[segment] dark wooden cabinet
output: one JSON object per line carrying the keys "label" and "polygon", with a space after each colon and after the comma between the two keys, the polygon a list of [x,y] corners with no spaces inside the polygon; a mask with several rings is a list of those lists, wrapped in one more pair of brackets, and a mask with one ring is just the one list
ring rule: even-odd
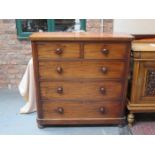
{"label": "dark wooden cabinet", "polygon": [[37,110],[38,116],[37,120],[39,125],[60,125],[95,124],[119,124],[124,122],[125,118],[126,96],[129,67],[130,47],[133,37],[128,35],[121,35],[98,33],[89,33],[85,32],[81,33],[56,33],[35,33],[31,35],[32,47],[35,75],[37,102]]}
{"label": "dark wooden cabinet", "polygon": [[154,40],[142,39],[144,40],[134,41],[132,45],[133,51],[133,57],[134,55],[133,62],[134,66],[133,69],[132,82],[132,86],[131,97],[128,104],[128,109],[129,111],[128,120],[130,127],[134,121],[134,113],[142,113],[155,112],[155,40],[153,39]]}

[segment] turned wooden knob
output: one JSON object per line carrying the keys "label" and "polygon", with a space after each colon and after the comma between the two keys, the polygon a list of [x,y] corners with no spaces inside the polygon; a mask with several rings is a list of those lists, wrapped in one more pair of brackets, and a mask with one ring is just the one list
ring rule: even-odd
{"label": "turned wooden knob", "polygon": [[62,94],[63,92],[63,87],[58,87],[57,89],[57,93]]}
{"label": "turned wooden knob", "polygon": [[64,113],[64,109],[62,107],[58,107],[57,110],[58,113],[63,114]]}
{"label": "turned wooden knob", "polygon": [[63,52],[64,51],[60,48],[57,48],[55,51],[55,52],[57,55],[61,55]]}
{"label": "turned wooden knob", "polygon": [[63,68],[61,67],[57,67],[56,70],[60,75],[63,71]]}
{"label": "turned wooden knob", "polygon": [[105,108],[104,107],[100,107],[99,110],[101,113],[105,113]]}
{"label": "turned wooden knob", "polygon": [[102,88],[101,86],[100,91],[102,94],[105,94],[106,90],[103,86]]}
{"label": "turned wooden knob", "polygon": [[102,67],[101,69],[102,73],[105,73],[103,74],[107,73],[108,69],[106,67]]}
{"label": "turned wooden knob", "polygon": [[101,50],[101,51],[104,55],[108,55],[109,54],[109,50],[104,48],[104,49]]}

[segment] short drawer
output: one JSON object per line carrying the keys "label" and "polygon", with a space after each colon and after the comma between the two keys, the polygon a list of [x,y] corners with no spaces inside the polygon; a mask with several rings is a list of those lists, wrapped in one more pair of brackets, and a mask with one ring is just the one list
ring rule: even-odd
{"label": "short drawer", "polygon": [[64,82],[55,81],[51,82],[42,82],[40,83],[41,91],[41,98],[44,99],[58,99],[63,100],[61,99],[66,99],[77,100],[75,99],[84,100],[94,100],[113,99],[121,99],[122,97],[122,86],[121,82],[117,81],[91,81],[93,82],[87,81],[76,81],[78,82],[72,81],[66,81]]}
{"label": "short drawer", "polygon": [[82,118],[86,119],[93,118],[113,118],[120,117],[123,115],[122,112],[122,105],[118,102],[113,102],[115,103],[109,102],[105,102],[107,103],[101,102],[97,102],[93,103],[87,102],[66,102],[62,101],[64,102],[51,102],[43,103],[42,107],[43,109],[43,118],[48,119],[55,119],[53,118],[60,119],[69,119]]}
{"label": "short drawer", "polygon": [[38,58],[41,59],[45,59],[43,58],[49,59],[66,58],[79,58],[80,56],[80,44],[76,43],[41,43],[39,44],[38,42],[37,46],[38,54]]}
{"label": "short drawer", "polygon": [[[141,51],[143,52],[139,51],[134,51],[133,54],[134,54],[134,58],[137,59],[141,60],[149,59],[153,59],[154,61],[155,57],[155,51]],[[148,60],[148,61],[149,61],[150,60]]]}
{"label": "short drawer", "polygon": [[127,52],[128,48],[127,50],[127,44],[115,43],[104,43],[106,44],[102,43],[86,43],[84,46],[84,57],[87,59],[96,59],[94,58],[99,59],[123,59],[127,58],[128,50]]}
{"label": "short drawer", "polygon": [[124,74],[125,68],[125,63],[127,62],[121,61],[106,61],[100,60],[90,61],[86,60],[82,61],[78,60],[80,61],[57,61],[43,62],[39,62],[39,69],[40,79],[62,79],[81,78],[105,78],[103,79],[110,78],[122,78]]}

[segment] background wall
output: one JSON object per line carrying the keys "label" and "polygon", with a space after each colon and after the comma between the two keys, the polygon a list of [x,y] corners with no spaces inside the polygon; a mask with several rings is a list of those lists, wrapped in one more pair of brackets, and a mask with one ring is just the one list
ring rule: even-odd
{"label": "background wall", "polygon": [[25,40],[23,41],[17,39],[16,28],[15,20],[6,20],[2,19],[4,20],[0,20],[0,88],[12,88],[17,87],[21,78],[22,77],[29,59],[31,58],[31,49],[30,42]]}
{"label": "background wall", "polygon": [[[31,46],[30,41],[26,40],[19,40],[17,39],[16,28],[15,20],[5,19],[0,19],[0,88],[9,88],[9,89],[13,88],[17,88],[18,85],[25,71],[26,67],[27,64],[31,57]],[[88,19],[86,22],[86,30],[92,32],[100,32],[102,28],[101,27],[101,20],[99,19]],[[113,20],[111,19],[105,19],[103,23],[103,30],[106,32],[112,32],[113,26]]]}
{"label": "background wall", "polygon": [[130,33],[131,34],[155,34],[155,19],[115,19],[114,22],[114,32]]}
{"label": "background wall", "polygon": [[88,19],[87,22],[86,26],[86,30],[90,32],[101,32],[103,30],[105,32],[112,32],[113,30],[113,20],[111,19],[104,19],[103,21],[103,25],[100,23],[102,23],[100,19]]}

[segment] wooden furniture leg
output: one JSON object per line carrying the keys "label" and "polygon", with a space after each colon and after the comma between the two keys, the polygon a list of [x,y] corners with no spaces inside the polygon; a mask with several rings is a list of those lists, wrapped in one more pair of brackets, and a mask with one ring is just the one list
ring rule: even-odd
{"label": "wooden furniture leg", "polygon": [[128,122],[128,126],[131,127],[134,121],[134,114],[130,112],[128,115],[128,119],[127,117]]}
{"label": "wooden furniture leg", "polygon": [[43,129],[44,127],[44,126],[38,123],[38,127],[39,129]]}

